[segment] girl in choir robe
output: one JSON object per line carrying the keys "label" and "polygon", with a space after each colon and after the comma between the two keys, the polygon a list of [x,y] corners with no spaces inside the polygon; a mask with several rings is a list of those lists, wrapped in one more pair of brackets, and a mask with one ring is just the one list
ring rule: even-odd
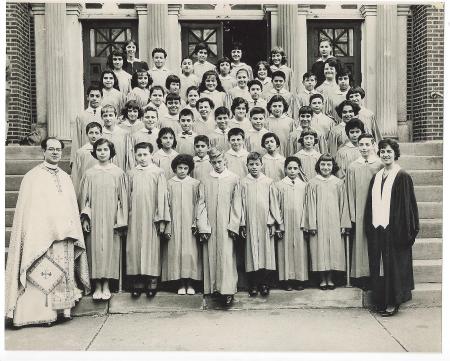
{"label": "girl in choir robe", "polygon": [[207,209],[208,221],[211,227],[211,236],[208,241],[203,243],[204,289],[204,294],[210,294],[219,293],[222,297],[223,304],[227,306],[231,305],[237,289],[238,278],[236,264],[236,254],[233,239],[238,240],[241,212],[240,184],[238,176],[229,171],[226,167],[226,161],[222,151],[212,147],[208,153],[213,170],[203,180],[205,188],[205,200]]}
{"label": "girl in choir robe", "polygon": [[171,163],[173,171],[176,175],[168,181],[168,193],[171,221],[166,227],[164,233],[165,240],[162,247],[162,281],[178,281],[178,295],[194,295],[195,291],[192,281],[200,281],[202,277],[201,252],[200,242],[206,242],[211,232],[211,228],[208,223],[204,195],[204,186],[200,181],[188,176],[194,168],[193,156],[186,154],[178,154]]}
{"label": "girl in choir robe", "polygon": [[195,155],[193,158],[195,166],[192,173],[192,177],[203,182],[203,179],[208,176],[212,169],[213,169],[209,160],[208,152],[210,147],[209,138],[205,135],[197,135],[194,139],[194,143]]}
{"label": "girl in choir robe", "polygon": [[314,147],[318,141],[318,136],[316,131],[310,128],[306,128],[301,134],[298,141],[300,143],[301,147],[300,151],[293,155],[301,160],[301,170],[300,174],[304,174],[305,181],[308,181],[314,178],[317,174],[315,168],[317,162],[321,155]]}
{"label": "girl in choir robe", "polygon": [[119,113],[122,109],[125,103],[126,99],[123,93],[119,89],[118,80],[115,74],[112,70],[105,70],[101,73],[100,80],[101,78],[102,96],[102,106],[108,104],[112,105],[116,108],[116,112]]}
{"label": "girl in choir robe", "polygon": [[268,62],[264,61],[259,61],[256,65],[253,71],[255,75],[255,79],[260,81],[262,85],[263,86],[262,91],[263,94],[268,92],[273,87],[272,82],[272,77],[271,79],[272,72],[270,68],[270,64]]}
{"label": "girl in choir robe", "polygon": [[273,180],[261,173],[262,165],[262,158],[260,154],[256,152],[251,152],[247,158],[247,165],[249,174],[241,180],[242,217],[240,224],[240,235],[245,241],[245,269],[247,273],[249,282],[249,295],[252,297],[256,296],[259,290],[261,296],[266,296],[269,294],[268,277],[272,271],[276,271],[275,250],[274,236],[276,228],[280,228],[283,222],[281,216],[279,206],[277,202],[277,192]]}
{"label": "girl in choir robe", "polygon": [[131,81],[132,75],[126,72],[123,68],[126,63],[126,54],[119,50],[113,49],[108,57],[107,65],[114,73],[118,79],[118,83],[119,89],[125,97],[131,90]]}
{"label": "girl in choir robe", "polygon": [[279,137],[280,143],[280,147],[279,151],[282,156],[287,156],[289,151],[289,134],[293,131],[294,127],[294,120],[285,114],[289,108],[288,104],[284,98],[280,95],[275,95],[270,98],[267,105],[267,109],[270,114],[266,121],[267,126],[266,127],[269,131],[275,133]]}
{"label": "girl in choir robe", "polygon": [[247,174],[247,161],[248,151],[244,148],[245,131],[239,128],[232,128],[228,133],[228,139],[231,147],[225,154],[228,169],[241,178],[245,177]]}
{"label": "girl in choir robe", "polygon": [[153,80],[149,74],[145,69],[139,69],[132,75],[131,84],[132,90],[128,93],[127,97],[127,101],[131,100],[135,100],[142,109],[149,103],[150,93],[149,89],[153,82]]}
{"label": "girl in choir robe", "polygon": [[270,69],[273,74],[276,71],[282,71],[285,75],[285,87],[289,92],[296,86],[293,82],[293,72],[291,68],[287,64],[287,57],[283,48],[277,46],[271,50],[270,63]]}
{"label": "girl in choir robe", "polygon": [[262,172],[268,177],[275,181],[278,181],[284,178],[284,166],[285,158],[279,152],[280,140],[276,134],[271,132],[266,132],[263,136],[261,140],[261,146],[266,150],[266,154],[262,157]]}
{"label": "girl in choir robe", "polygon": [[200,98],[205,97],[211,99],[214,104],[215,109],[222,106],[228,106],[229,104],[228,97],[223,88],[220,80],[215,70],[209,70],[204,73],[199,87]]}
{"label": "girl in choir robe", "polygon": [[196,106],[199,99],[198,87],[194,86],[191,86],[187,88],[186,93],[186,105],[184,109],[188,109],[192,111],[194,115],[194,120],[197,121],[201,118],[200,114],[198,111]]}
{"label": "girl in choir robe", "polygon": [[122,119],[118,126],[123,129],[128,133],[133,133],[143,128],[144,126],[143,122],[140,120],[142,117],[144,112],[137,102],[134,100],[130,100],[126,102],[124,107],[121,111]]}
{"label": "girl in choir robe", "polygon": [[218,60],[216,66],[216,70],[218,74],[220,81],[225,92],[227,93],[238,84],[235,77],[231,75],[231,62],[229,58],[225,57]]}
{"label": "girl in choir robe", "polygon": [[128,223],[128,202],[126,186],[126,176],[124,172],[110,161],[115,155],[114,145],[103,137],[94,142],[92,155],[98,160],[98,164],[87,170],[82,180],[81,189],[81,199],[80,203],[82,226],[86,236],[86,243],[88,254],[90,277],[94,281],[95,289],[93,296],[93,300],[108,300],[111,296],[109,284],[111,279],[118,280],[120,276],[120,250],[121,234]]}
{"label": "girl in choir robe", "polygon": [[157,109],[158,115],[158,119],[162,119],[164,117],[168,115],[168,109],[164,102],[165,98],[165,90],[162,86],[158,85],[155,85],[150,88],[150,94],[149,103],[144,107],[152,107],[156,109]]}
{"label": "girl in choir robe", "polygon": [[278,251],[278,261],[277,265],[279,278],[283,283],[285,290],[290,291],[294,288],[297,290],[303,290],[303,282],[308,280],[308,256],[307,245],[301,227],[304,209],[306,184],[300,177],[300,172],[303,167],[299,158],[290,156],[286,158],[285,165],[285,171],[286,177],[275,184],[277,191],[277,196],[281,217],[283,220],[283,226],[275,234],[275,238]]}
{"label": "girl in choir robe", "polygon": [[247,100],[241,97],[235,97],[232,102],[231,109],[233,116],[230,120],[228,124],[230,128],[239,128],[247,132],[252,126],[251,122],[246,116],[248,112],[249,108],[249,104]]}
{"label": "girl in choir robe", "polygon": [[342,179],[345,179],[345,177],[348,167],[352,162],[360,157],[358,146],[358,141],[359,137],[364,131],[364,125],[360,119],[356,118],[352,118],[345,126],[345,130],[348,140],[339,149],[336,155],[335,159],[339,169],[337,176]]}
{"label": "girl in choir robe", "polygon": [[126,140],[128,133],[123,129],[117,126],[116,127],[117,119],[117,114],[114,107],[111,105],[104,105],[101,110],[101,114],[104,124],[102,137],[111,141],[114,145],[116,153],[115,157],[111,161],[120,168],[125,171],[126,169]]}
{"label": "girl in choir robe", "polygon": [[158,134],[157,143],[159,150],[153,153],[152,162],[162,169],[167,180],[174,176],[171,166],[172,161],[178,154],[175,149],[176,149],[177,143],[174,132],[172,128],[165,127],[161,128]]}
{"label": "girl in choir robe", "polygon": [[214,109],[214,103],[210,98],[204,97],[197,100],[196,107],[199,114],[200,114],[200,118],[195,121],[194,126],[194,130],[197,134],[202,135],[208,135],[214,131],[216,124],[214,119],[214,115],[212,113],[212,109]]}
{"label": "girl in choir robe", "polygon": [[336,163],[330,154],[323,154],[316,163],[316,171],[318,175],[308,182],[306,190],[306,199],[304,217],[302,221],[302,227],[309,232],[312,269],[313,272],[320,272],[320,283],[319,288],[322,290],[331,289],[335,289],[334,274],[337,271],[345,271],[345,246],[344,235],[351,226],[349,217],[348,204],[346,197],[344,182],[335,176],[337,169]]}
{"label": "girl in choir robe", "polygon": [[137,163],[135,167],[127,172],[129,208],[129,219],[126,250],[126,261],[127,275],[131,277],[132,289],[131,296],[137,299],[144,291],[148,297],[152,297],[156,294],[157,286],[157,279],[161,274],[160,249],[160,234],[165,230],[166,224],[171,220],[169,209],[166,179],[163,170],[152,163],[151,156],[153,149],[152,144],[145,142],[141,142],[134,145],[135,158]]}
{"label": "girl in choir robe", "polygon": [[252,98],[249,92],[248,86],[247,84],[250,79],[250,74],[249,69],[244,68],[240,68],[236,73],[236,75],[237,85],[231,89],[227,92],[230,98],[230,101],[233,101],[234,99],[239,97],[244,99],[248,101],[248,102],[252,101]]}

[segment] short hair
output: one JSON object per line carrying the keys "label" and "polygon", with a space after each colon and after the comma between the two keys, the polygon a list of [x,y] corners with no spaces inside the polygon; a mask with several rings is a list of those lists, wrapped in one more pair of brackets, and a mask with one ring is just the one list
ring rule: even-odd
{"label": "short hair", "polygon": [[262,164],[262,157],[260,153],[255,151],[254,152],[250,152],[247,156],[247,165],[250,161],[254,160],[253,161],[259,160]]}
{"label": "short hair", "polygon": [[199,104],[204,102],[208,102],[208,105],[209,103],[211,109],[214,109],[215,105],[213,101],[210,98],[204,97],[200,98],[199,98],[196,103],[196,109],[199,110]]}
{"label": "short hair", "polygon": [[330,68],[331,67],[335,68],[336,72],[336,73],[340,71],[341,67],[341,65],[338,59],[334,57],[329,57],[325,62],[325,64],[328,64]]}
{"label": "short hair", "polygon": [[145,114],[149,111],[155,112],[158,119],[159,117],[158,110],[155,108],[151,106],[148,106],[143,109],[143,116],[145,116]]}
{"label": "short hair", "polygon": [[102,133],[103,129],[101,124],[97,122],[93,121],[93,122],[88,123],[85,128],[86,135],[88,133],[90,129],[97,128],[101,131],[99,132]]}
{"label": "short hair", "polygon": [[230,129],[228,132],[228,140],[230,140],[232,136],[236,136],[241,135],[244,140],[245,138],[245,131],[243,129],[235,127],[235,128]]}
{"label": "short hair", "polygon": [[332,163],[332,172],[331,172],[334,176],[338,172],[339,168],[334,158],[329,153],[325,153],[320,156],[315,165],[315,169],[316,173],[321,175],[320,170],[320,162],[325,161],[331,161]]}
{"label": "short hair", "polygon": [[290,162],[296,162],[298,164],[299,168],[302,168],[302,164],[300,159],[298,157],[294,156],[287,156],[284,163],[284,168],[286,168]]}
{"label": "short hair", "polygon": [[243,50],[243,46],[242,42],[238,41],[234,41],[236,42],[233,42],[231,50]]}
{"label": "short hair", "polygon": [[105,104],[107,105],[103,105],[101,109],[101,116],[103,116],[106,112],[107,110],[111,110],[111,109],[113,110],[115,115],[117,116],[117,112],[116,108],[113,105],[109,104]]}
{"label": "short hair", "polygon": [[204,142],[209,148],[210,142],[208,136],[204,135],[198,135],[194,137],[194,145],[198,143],[199,142]]}
{"label": "short hair", "polygon": [[214,117],[216,118],[221,115],[228,115],[229,118],[230,116],[230,110],[227,108],[223,106],[219,107],[214,111]]}
{"label": "short hair", "polygon": [[188,56],[186,56],[182,58],[180,64],[181,65],[182,64],[184,60],[190,60],[192,62],[194,61]]}
{"label": "short hair", "polygon": [[247,86],[249,90],[253,85],[257,85],[259,86],[261,90],[263,90],[263,86],[261,82],[257,79],[253,79],[249,81],[248,80]]}
{"label": "short hair", "polygon": [[185,93],[186,97],[187,97],[189,93],[193,90],[194,90],[198,93],[196,94],[199,94],[198,87],[194,85],[190,86],[189,86],[186,91],[186,95]]}
{"label": "short hair", "polygon": [[138,43],[135,39],[131,39],[127,41],[126,40],[122,47],[122,51],[126,54],[126,47],[131,43],[133,43],[135,45],[136,49],[136,54],[138,51]]}
{"label": "short hair", "polygon": [[389,146],[393,149],[395,156],[394,160],[395,159],[396,160],[400,158],[400,148],[398,142],[393,139],[387,138],[379,141],[378,146],[378,151],[377,153],[379,157],[380,155],[380,150],[385,148],[388,146]]}
{"label": "short hair", "polygon": [[327,42],[330,46],[331,47],[332,45],[330,40],[326,38],[321,38],[319,42],[319,47],[320,45],[320,43],[325,42]]}
{"label": "short hair", "polygon": [[270,114],[271,112],[271,106],[276,102],[282,102],[283,106],[283,113],[287,112],[289,108],[289,106],[287,102],[283,96],[279,95],[275,95],[273,96],[272,96],[267,104],[267,109]]}
{"label": "short hair", "polygon": [[148,89],[153,84],[153,80],[150,74],[145,69],[141,68],[138,68],[133,74],[131,80],[131,87],[132,89],[136,87],[138,87],[138,78],[140,74],[144,73],[147,75],[148,79],[148,83],[146,87]]}
{"label": "short hair", "polygon": [[208,156],[210,157],[210,160],[217,158],[222,156],[223,158],[224,154],[224,153],[222,149],[214,147],[211,147],[208,152]]}
{"label": "short hair", "polygon": [[241,68],[237,70],[236,73],[236,78],[238,73],[243,71],[246,72],[248,77],[250,77],[250,74],[247,68]]}
{"label": "short hair", "polygon": [[103,83],[103,79],[104,75],[109,74],[111,74],[113,77],[114,83],[113,88],[120,91],[118,84],[119,84],[118,79],[116,75],[113,70],[107,69],[106,69],[101,73],[100,78],[100,87],[103,91],[104,86]]}
{"label": "short hair", "polygon": [[359,114],[360,109],[361,109],[359,105],[355,104],[355,103],[348,100],[343,100],[339,105],[335,107],[336,112],[341,119],[344,106],[351,106],[353,110],[355,116]]}
{"label": "short hair", "polygon": [[110,54],[108,56],[107,61],[107,65],[110,69],[114,69],[113,61],[113,57],[118,57],[118,56],[122,57],[123,63],[123,68],[127,63],[127,58],[125,53],[121,50],[113,47]]}
{"label": "short hair", "polygon": [[177,84],[181,85],[181,81],[179,77],[177,75],[171,74],[167,76],[165,83],[166,88],[169,89],[171,83],[177,83]]}
{"label": "short hair", "polygon": [[275,133],[271,132],[267,132],[262,136],[261,143],[261,147],[263,147],[264,149],[265,141],[269,138],[274,138],[276,143],[279,148],[280,144],[280,140],[278,136]]}
{"label": "short hair", "polygon": [[262,60],[264,61],[258,61],[255,66],[253,71],[256,76],[257,74],[257,72],[260,66],[262,65],[267,71],[267,76],[270,77],[272,76],[272,71],[271,71],[269,62]]}
{"label": "short hair", "polygon": [[358,142],[362,139],[371,139],[372,143],[375,143],[375,139],[373,135],[369,133],[362,133],[358,138]]}
{"label": "short hair", "polygon": [[317,77],[316,74],[315,74],[311,72],[305,72],[302,77],[303,82],[304,81],[310,78],[311,77],[315,77],[317,81]]}
{"label": "short hair", "polygon": [[152,54],[152,58],[154,57],[155,53],[163,53],[165,59],[166,57],[167,59],[167,53],[165,49],[161,48],[154,48],[152,51],[151,56]]}
{"label": "short hair", "polygon": [[234,116],[235,110],[239,105],[243,104],[245,105],[246,113],[247,113],[249,109],[249,105],[247,100],[241,97],[237,97],[233,99],[231,107],[231,111],[233,114]]}
{"label": "short hair", "polygon": [[63,150],[65,145],[64,145],[63,141],[55,137],[48,137],[43,140],[42,139],[41,146],[42,150],[47,150],[47,144],[49,140],[56,140],[60,143],[61,147]]}
{"label": "short hair", "polygon": [[165,100],[166,105],[169,101],[174,101],[178,100],[181,104],[181,99],[180,95],[173,93],[168,93]]}
{"label": "short hair", "polygon": [[101,96],[103,96],[102,92],[102,88],[98,85],[91,84],[87,89],[86,94],[88,97],[91,91],[99,91]]}
{"label": "short hair", "polygon": [[194,115],[191,109],[185,108],[181,110],[179,114],[179,118],[180,120],[182,116],[190,116],[193,121],[194,119]]}
{"label": "short hair", "polygon": [[264,108],[260,107],[254,107],[250,110],[249,117],[252,118],[253,116],[253,115],[257,114],[261,114],[265,115],[266,114],[266,110]]}
{"label": "short hair", "polygon": [[154,91],[159,90],[161,90],[164,96],[165,92],[165,91],[163,87],[159,85],[155,85],[150,88],[150,93],[149,91],[150,96],[152,95]]}
{"label": "short hair", "polygon": [[318,98],[322,100],[322,102],[324,102],[324,98],[322,94],[318,93],[310,95],[309,101],[310,105],[314,99]]}
{"label": "short hair", "polygon": [[230,64],[230,71],[231,69],[231,60],[227,57],[223,57],[219,59],[216,63],[216,69],[219,74],[220,74],[220,65],[225,62]]}
{"label": "short hair", "polygon": [[136,100],[131,100],[127,101],[121,111],[121,115],[122,115],[124,119],[128,119],[128,110],[131,109],[138,110],[138,118],[140,118],[142,117],[144,113],[142,109]]}
{"label": "short hair", "polygon": [[163,148],[162,147],[162,144],[161,139],[164,135],[169,134],[171,134],[172,135],[174,140],[173,142],[172,149],[175,149],[177,144],[175,133],[173,129],[169,127],[164,127],[160,129],[158,135],[156,142],[159,149]]}
{"label": "short hair", "polygon": [[278,76],[278,77],[282,77],[285,82],[286,80],[286,75],[283,71],[279,70],[277,70],[272,73],[272,82],[274,78]]}
{"label": "short hair", "polygon": [[93,150],[91,151],[91,155],[96,159],[98,159],[96,153],[97,148],[101,145],[106,144],[107,144],[110,151],[110,158],[108,159],[112,159],[116,154],[115,147],[113,143],[107,139],[103,138],[99,138],[93,145]]}
{"label": "short hair", "polygon": [[152,144],[148,142],[139,142],[141,143],[137,143],[134,147],[134,153],[136,153],[138,149],[147,149],[151,152],[149,153],[153,153],[154,149]]}
{"label": "short hair", "polygon": [[188,173],[192,172],[195,166],[195,164],[192,156],[188,154],[179,154],[172,160],[171,164],[171,168],[174,173],[176,173],[176,169],[178,165],[183,164],[187,165],[189,169]]}
{"label": "short hair", "polygon": [[304,114],[311,114],[309,115],[313,116],[313,109],[309,106],[301,106],[299,110],[299,115]]}
{"label": "short hair", "polygon": [[318,133],[313,129],[309,127],[302,130],[302,131],[298,139],[298,143],[300,143],[303,148],[304,146],[304,138],[309,135],[313,136],[314,138],[314,145],[318,144]]}
{"label": "short hair", "polygon": [[347,100],[349,100],[351,95],[354,94],[360,94],[362,99],[364,99],[366,94],[365,95],[365,91],[359,86],[355,86],[357,87],[351,87],[348,91],[346,97]]}
{"label": "short hair", "polygon": [[202,42],[198,43],[197,43],[194,49],[194,54],[197,54],[200,50],[204,50],[208,51],[208,48],[206,44]]}
{"label": "short hair", "polygon": [[348,76],[349,80],[349,84],[352,84],[353,82],[353,78],[352,74],[347,68],[343,67],[338,71],[337,70],[336,75],[335,78],[337,83],[339,77]]}
{"label": "short hair", "polygon": [[357,128],[360,129],[361,133],[364,133],[365,129],[364,123],[358,118],[354,117],[347,122],[345,126],[345,131],[347,135],[348,137],[351,129]]}
{"label": "short hair", "polygon": [[283,65],[287,63],[287,57],[285,52],[283,48],[279,46],[275,46],[271,51],[270,63],[273,64],[272,57],[275,54],[281,54],[282,58],[281,63],[281,65]]}

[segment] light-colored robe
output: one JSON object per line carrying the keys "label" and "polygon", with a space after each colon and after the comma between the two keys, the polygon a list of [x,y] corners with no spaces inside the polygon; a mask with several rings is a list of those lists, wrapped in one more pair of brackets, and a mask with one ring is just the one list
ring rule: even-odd
{"label": "light-colored robe", "polygon": [[217,128],[212,132],[208,134],[208,135],[210,142],[210,147],[215,147],[222,150],[223,151],[227,151],[231,147],[228,140],[228,133],[230,129],[231,128],[227,128],[223,130]]}
{"label": "light-colored robe", "polygon": [[132,89],[132,91],[127,94],[126,101],[134,100],[138,103],[141,108],[143,108],[149,103],[150,91],[148,88],[142,88],[136,87]]}
{"label": "light-colored robe", "polygon": [[207,61],[206,61],[203,63],[196,61],[193,65],[194,70],[194,74],[201,80],[203,76],[204,73],[209,70],[214,70],[217,68],[213,64]]}
{"label": "light-colored robe", "polygon": [[179,116],[178,114],[174,115],[167,114],[159,119],[158,126],[159,128],[168,127],[174,130],[175,134],[177,134],[181,132],[181,127],[179,123]]}
{"label": "light-colored robe", "polygon": [[314,178],[317,174],[315,170],[315,167],[317,162],[321,155],[318,151],[314,149],[310,152],[305,151],[305,149],[301,149],[300,151],[295,154],[294,155],[294,156],[299,158],[301,162],[302,166],[301,167],[306,178],[306,182]]}
{"label": "light-colored robe", "polygon": [[148,129],[142,128],[134,133],[129,133],[126,138],[126,170],[133,169],[137,164],[135,159],[134,146],[139,143],[146,142],[152,144],[153,148],[153,154],[158,150],[157,141],[159,130],[158,128],[153,128],[150,134]]}
{"label": "light-colored robe", "polygon": [[74,164],[73,163],[75,159],[75,152],[79,149],[85,144],[89,142],[86,132],[86,127],[89,123],[93,122],[97,122],[103,127],[104,123],[101,117],[101,108],[99,107],[95,109],[95,115],[94,110],[90,107],[89,107],[77,116],[75,120],[71,125],[72,132],[71,133],[72,142],[71,145],[71,150],[70,163]]}
{"label": "light-colored robe", "polygon": [[91,153],[93,150],[93,145],[87,143],[76,152],[74,162],[72,166],[71,178],[73,183],[76,195],[79,197],[81,192],[81,188],[80,184],[83,177],[87,170],[98,163],[98,160],[93,157]]}
{"label": "light-colored robe", "polygon": [[214,105],[213,111],[219,107],[224,106],[229,107],[229,99],[228,95],[224,92],[223,92],[216,90],[213,91],[205,90],[199,94],[201,98],[205,97],[210,99],[213,101]]}
{"label": "light-colored robe", "polygon": [[276,182],[284,178],[284,166],[285,158],[280,154],[273,156],[266,153],[262,158],[263,163],[262,167],[262,171],[266,176],[270,178]]}
{"label": "light-colored robe", "polygon": [[118,85],[120,90],[126,98],[127,94],[131,91],[131,81],[132,77],[129,73],[122,69],[118,70],[113,69],[113,71],[116,76],[118,80]]}
{"label": "light-colored robe", "polygon": [[213,169],[211,164],[210,163],[209,156],[207,155],[203,158],[199,158],[198,156],[194,156],[193,158],[194,162],[194,168],[192,172],[192,177],[199,180],[203,183],[204,179],[209,175],[212,170]]}
{"label": "light-colored robe", "polygon": [[118,127],[123,129],[124,130],[128,133],[132,133],[136,132],[145,127],[142,121],[138,119],[132,124],[133,123],[130,123],[128,119],[125,119],[117,125]]}
{"label": "light-colored robe", "polygon": [[280,143],[279,151],[281,155],[285,156],[289,156],[289,135],[294,129],[294,120],[291,118],[283,114],[280,118],[276,118],[272,116],[269,116],[266,121],[267,123],[267,129],[271,132],[275,133],[279,137]]}
{"label": "light-colored robe", "polygon": [[195,156],[194,139],[197,135],[197,133],[193,132],[189,135],[190,134],[185,134],[181,132],[177,134],[176,138],[177,142],[176,151],[180,154],[188,154],[192,156]]}
{"label": "light-colored robe", "polygon": [[376,144],[383,138],[375,117],[374,113],[370,110],[366,108],[361,106],[361,108],[357,116],[363,123],[365,127],[365,131],[373,136],[375,140]]}
{"label": "light-colored robe", "polygon": [[339,178],[343,179],[345,178],[348,167],[352,162],[360,157],[360,153],[358,147],[354,145],[349,141],[348,141],[339,148],[335,158],[337,164],[339,168],[337,175]]}
{"label": "light-colored robe", "polygon": [[252,127],[252,128],[248,130],[245,134],[246,136],[245,143],[246,149],[250,152],[257,152],[262,155],[263,155],[267,152],[266,151],[262,145],[261,146],[262,136],[269,131],[265,128],[260,129],[262,130],[257,130]]}
{"label": "light-colored robe", "polygon": [[227,161],[227,168],[236,175],[240,178],[244,177],[248,174],[247,165],[247,157],[249,153],[246,149],[242,149],[238,152],[237,152],[230,148],[225,154],[225,158]]}
{"label": "light-colored robe", "polygon": [[279,70],[283,71],[286,77],[285,83],[284,87],[288,90],[290,91],[295,90],[296,84],[293,84],[293,70],[290,68],[285,64],[284,64],[279,67],[272,65],[270,67],[272,73]]}
{"label": "light-colored robe", "polygon": [[214,131],[214,130],[216,126],[215,122],[211,114],[207,121],[205,121],[201,118],[196,120],[193,125],[193,130],[199,135],[205,135],[209,137],[209,134]]}
{"label": "light-colored robe", "polygon": [[180,81],[180,94],[181,98],[185,101],[187,101],[187,95],[186,93],[188,88],[192,86],[198,87],[200,83],[200,81],[198,77],[193,73],[188,76],[181,72],[179,75]]}
{"label": "light-colored robe", "polygon": [[336,157],[337,152],[340,147],[346,142],[348,141],[348,138],[345,131],[345,124],[346,123],[342,122],[333,127],[328,134],[328,150],[330,154],[334,157]]}
{"label": "light-colored robe", "polygon": [[112,131],[105,128],[103,130],[103,138],[107,139],[113,143],[115,148],[116,154],[114,158],[112,158],[112,162],[120,168],[125,171],[126,169],[126,155],[127,151],[126,144],[126,140],[128,132],[121,128],[116,125]]}
{"label": "light-colored robe", "polygon": [[178,154],[178,152],[173,149],[172,149],[170,153],[166,153],[163,149],[160,149],[153,153],[153,155],[152,160],[154,164],[163,169],[165,176],[167,180],[173,177],[174,173],[171,167],[171,164],[173,160]]}
{"label": "light-colored robe", "polygon": [[108,105],[112,105],[116,110],[117,114],[120,114],[123,107],[126,101],[126,98],[122,92],[114,88],[110,89],[111,90],[107,90],[104,87],[102,91],[103,95],[102,102],[101,101],[102,106]]}

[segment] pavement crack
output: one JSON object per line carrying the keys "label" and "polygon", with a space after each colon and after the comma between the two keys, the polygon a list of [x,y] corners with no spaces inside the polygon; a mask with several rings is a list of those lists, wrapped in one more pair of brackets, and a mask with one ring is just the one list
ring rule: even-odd
{"label": "pavement crack", "polygon": [[100,326],[97,331],[94,335],[93,337],[85,349],[85,351],[88,351],[91,346],[95,340],[98,335],[101,331],[104,326],[110,315],[108,314],[106,314],[106,316],[103,322]]}
{"label": "pavement crack", "polygon": [[373,312],[369,312],[371,315],[376,321],[391,337],[403,348],[405,352],[410,352],[406,348],[400,341],[400,340],[393,335],[379,320],[374,314]]}

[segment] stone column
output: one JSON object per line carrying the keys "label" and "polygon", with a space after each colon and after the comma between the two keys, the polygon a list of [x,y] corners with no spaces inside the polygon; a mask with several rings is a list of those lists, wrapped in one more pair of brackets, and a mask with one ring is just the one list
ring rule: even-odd
{"label": "stone column", "polygon": [[303,74],[308,71],[307,40],[307,17],[309,9],[309,5],[299,5],[298,12],[298,31],[297,29],[298,38],[297,48],[298,54],[298,70],[296,73],[296,80],[298,87],[301,83]]}
{"label": "stone column", "polygon": [[47,90],[46,51],[46,36],[45,13],[45,3],[32,3],[31,5],[34,22],[35,59],[36,89],[37,122],[36,127],[43,140],[47,135]]}
{"label": "stone column", "polygon": [[398,69],[397,74],[397,110],[398,132],[398,137],[400,142],[408,142],[412,140],[412,122],[407,123],[407,19],[410,9],[410,5],[403,5],[397,5],[397,65]]}
{"label": "stone column", "polygon": [[[264,9],[267,14],[268,11],[270,18],[270,22],[271,30],[270,28],[271,34],[271,46],[272,48],[276,46],[277,45],[278,27],[278,9],[276,5],[264,5]],[[269,48],[269,52],[270,54],[270,50]]]}
{"label": "stone column", "polygon": [[167,53],[168,51],[167,67],[173,72],[177,73],[180,67],[182,54],[181,49],[181,27],[179,23],[179,15],[181,7],[181,4],[168,4],[168,44]]}
{"label": "stone column", "polygon": [[397,45],[397,5],[383,4],[378,6],[377,27],[377,50],[376,54],[377,74],[377,89],[376,96],[377,102],[376,113],[379,126],[383,136],[391,138],[398,138],[397,113],[397,102],[398,98],[397,87],[398,62],[397,61],[398,52]]}
{"label": "stone column", "polygon": [[147,33],[148,45],[147,50],[149,66],[150,68],[152,63],[152,58],[151,53],[154,48],[158,47],[163,48],[167,51],[168,47],[168,30],[169,32],[168,5],[166,4],[148,4],[147,7],[148,14],[147,17],[148,28]]}
{"label": "stone column", "polygon": [[142,60],[147,62],[150,60],[147,58],[148,54],[148,46],[147,48],[148,38],[147,34],[148,28],[147,15],[148,13],[146,4],[136,4],[135,7],[138,17],[138,52],[137,57]]}

